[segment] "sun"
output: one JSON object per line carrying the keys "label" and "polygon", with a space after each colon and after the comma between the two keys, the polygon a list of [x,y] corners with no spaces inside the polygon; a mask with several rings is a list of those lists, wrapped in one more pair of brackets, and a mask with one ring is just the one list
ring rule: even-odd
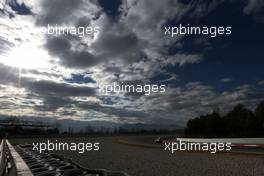
{"label": "sun", "polygon": [[1,57],[0,60],[3,64],[13,67],[21,68],[22,69],[36,69],[46,67],[48,63],[48,61],[45,56],[45,52],[42,50],[38,48],[26,45],[20,45],[22,46],[12,48],[9,53],[7,53],[5,57]]}

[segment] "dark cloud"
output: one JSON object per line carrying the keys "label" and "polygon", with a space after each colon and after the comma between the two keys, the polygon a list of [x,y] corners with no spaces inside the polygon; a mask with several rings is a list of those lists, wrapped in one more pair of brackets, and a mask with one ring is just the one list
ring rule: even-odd
{"label": "dark cloud", "polygon": [[70,53],[69,53],[68,57],[66,57],[62,60],[62,64],[63,64],[68,67],[86,68],[93,66],[100,62],[100,61],[101,60],[92,54],[86,51],[75,51]]}
{"label": "dark cloud", "polygon": [[[70,109],[72,108],[77,109],[73,111],[84,111],[88,112],[92,110],[92,111],[96,111],[96,112],[118,117],[120,121],[131,118],[139,120],[143,122],[144,121],[148,118],[149,114],[146,113],[141,111],[134,110],[130,110],[123,108],[119,108],[112,106],[105,106],[98,103],[88,102],[78,101],[58,96],[54,97],[53,97],[48,96],[44,98],[43,105],[35,106],[35,109],[39,111],[46,111],[48,112],[53,111],[53,112],[59,109],[59,108]],[[67,115],[71,112],[67,111]],[[98,118],[100,118],[99,115]]]}
{"label": "dark cloud", "polygon": [[130,32],[129,33],[129,29],[122,29],[122,27],[118,28],[116,25],[117,28],[113,28],[109,30],[109,28],[107,32],[102,32],[98,39],[91,47],[100,53],[100,57],[104,58],[104,61],[114,60],[118,60],[118,59],[123,61],[126,62],[136,61],[140,59],[140,53],[142,52],[143,44],[134,33]]}
{"label": "dark cloud", "polygon": [[51,37],[47,39],[46,45],[45,45],[48,50],[51,53],[49,54],[56,55],[68,55],[63,53],[68,53],[71,48],[71,44],[69,40],[65,37]]}
{"label": "dark cloud", "polygon": [[[148,99],[152,99],[153,103],[156,104],[160,104],[160,107],[156,109],[166,112],[177,112],[181,110],[186,110],[190,111],[193,107],[193,109],[198,108],[198,107],[208,103],[211,99],[215,98],[216,95],[212,87],[205,85],[202,84],[198,82],[192,82],[194,83],[189,83],[181,87],[172,88],[168,88],[167,92],[163,95],[159,95],[151,97],[151,96],[146,98]],[[156,107],[157,106],[152,107],[155,109]]]}
{"label": "dark cloud", "polygon": [[140,86],[144,87],[144,86],[149,83],[142,81],[144,80],[137,80],[129,81],[125,80],[125,81],[120,80],[119,82],[120,86],[126,86],[127,84],[127,90],[126,88],[127,93],[125,93],[125,95],[133,98],[140,98],[140,97],[145,95],[145,92],[141,91],[143,92],[135,92],[137,91],[132,92],[128,86],[132,86],[136,88],[138,87],[136,86]]}
{"label": "dark cloud", "polygon": [[[66,67],[73,68],[86,68],[94,66],[100,63],[108,63],[115,60],[120,60],[126,62],[136,61],[139,60],[142,52],[141,49],[141,43],[138,39],[135,34],[131,33],[121,34],[114,31],[110,32],[106,32],[100,35],[96,42],[90,47],[99,54],[95,55],[88,52],[86,48],[82,50],[78,50],[72,45],[71,41],[68,36],[50,37],[48,38],[45,46],[51,55],[59,57],[61,64]],[[78,43],[79,41],[75,41]]]}
{"label": "dark cloud", "polygon": [[[85,119],[93,118],[114,120],[118,119],[121,122],[142,122],[151,124],[174,123],[184,123],[188,119],[207,112],[217,107],[226,110],[239,102],[252,107],[263,98],[263,87],[261,82],[257,85],[243,86],[235,88],[234,85],[243,85],[238,81],[238,76],[231,71],[240,72],[239,65],[243,59],[232,66],[232,71],[226,69],[229,64],[222,63],[225,59],[233,62],[232,57],[237,55],[233,53],[231,58],[221,54],[230,52],[221,48],[222,44],[233,43],[237,45],[234,50],[242,49],[238,52],[243,54],[248,48],[244,49],[239,43],[247,43],[242,41],[246,34],[252,34],[252,30],[246,31],[253,23],[244,23],[243,17],[239,20],[233,20],[232,16],[226,15],[222,12],[217,11],[220,5],[234,5],[230,3],[239,3],[240,12],[252,16],[259,22],[263,21],[263,3],[259,0],[246,0],[242,2],[235,0],[214,0],[210,1],[172,0],[157,1],[149,0],[138,1],[132,0],[123,0],[111,5],[107,2],[92,0],[88,1],[82,0],[41,0],[38,8],[33,8],[35,15],[31,17],[26,16],[22,18],[29,18],[28,22],[34,17],[37,25],[69,25],[85,27],[91,25],[100,25],[100,34],[82,38],[71,35],[51,36],[44,36],[46,41],[44,47],[54,59],[52,68],[25,70],[19,76],[19,69],[0,65],[0,88],[3,93],[0,97],[1,109],[15,109],[21,103],[20,108],[33,108],[32,113],[53,114],[62,116],[74,116]],[[239,26],[246,25],[241,36],[237,30],[234,38],[230,38],[232,42],[226,42],[224,37],[220,39],[210,39],[200,36],[193,37],[188,41],[185,36],[169,39],[163,36],[163,27],[168,24],[175,25],[183,21],[187,23],[192,23],[204,25],[216,24],[220,21],[232,25],[232,21],[238,22]],[[168,88],[165,93],[143,96],[144,93],[128,93],[123,96],[114,94],[107,96],[98,93],[96,88],[86,86],[97,83],[109,83],[113,81],[126,85],[142,85],[162,82],[168,84]],[[17,33],[18,27],[0,38],[0,54],[5,53],[17,43],[22,44],[26,41],[33,45],[39,41],[38,35],[32,41],[24,35],[15,39],[9,36]],[[22,3],[18,4],[16,0],[12,0],[14,8],[0,10],[3,14],[30,14],[26,5]],[[20,90],[23,94],[9,98],[9,93],[7,89],[11,86]],[[247,73],[256,76],[256,71],[247,66]],[[216,87],[222,82],[231,82],[227,84],[221,84],[221,88]],[[246,79],[250,77],[241,75],[241,79]],[[203,65],[207,65],[210,69],[204,69]],[[214,67],[211,61],[215,64],[218,68]],[[193,74],[192,70],[199,70]],[[227,12],[231,9],[226,6]],[[235,41],[236,37],[242,40]],[[91,74],[84,75],[92,70]]]}
{"label": "dark cloud", "polygon": [[101,63],[108,63],[115,60],[119,60],[123,61],[127,63],[139,60],[142,52],[141,47],[142,43],[138,39],[135,34],[131,33],[122,34],[113,32],[106,32],[100,35],[98,39],[91,47],[94,50],[99,54],[95,55],[86,51],[86,48],[82,50],[76,50],[72,44],[70,39],[67,36],[51,37],[48,38],[45,46],[48,50],[50,54],[54,56],[59,57],[61,64],[66,67],[73,68],[86,68],[94,66]]}
{"label": "dark cloud", "polygon": [[19,86],[25,88],[27,88],[29,92],[33,92],[44,96],[59,96],[64,97],[77,96],[75,97],[82,96],[94,96],[97,92],[96,88],[94,88],[83,86],[75,86],[65,83],[60,83],[52,81],[44,80],[39,80],[39,81],[32,78],[24,77],[19,78],[19,69],[17,69],[10,67],[2,65],[0,65],[0,84],[5,85],[12,85]]}
{"label": "dark cloud", "polygon": [[[35,105],[35,109],[43,111],[54,111],[60,107],[64,107],[67,105],[71,106],[72,101],[68,98],[73,97],[94,97],[97,93],[97,89],[85,86],[75,86],[70,84],[64,83],[60,83],[52,81],[44,80],[36,80],[32,78],[26,77],[19,77],[19,69],[14,68],[3,65],[0,65],[0,84],[5,85],[10,85],[19,88],[25,88],[27,91],[27,100],[36,99],[43,99],[43,106]],[[2,96],[1,99],[5,99]]]}
{"label": "dark cloud", "polygon": [[85,0],[77,0],[79,1],[73,0],[51,0],[45,1],[47,0],[41,0],[41,12],[42,13],[38,14],[37,24],[44,25],[51,24],[49,25],[59,24],[68,23],[69,19],[69,18],[73,16],[75,11],[77,11],[83,5],[84,1]]}
{"label": "dark cloud", "polygon": [[[88,46],[82,49],[76,48],[76,44],[82,44],[81,39],[73,39],[68,36],[50,37],[47,40],[46,47],[53,56],[60,58],[60,63],[66,67],[73,68],[86,68],[95,66],[99,64],[108,65],[106,64],[119,62],[119,66],[128,66],[139,61],[143,58],[147,58],[151,61],[155,59],[152,55],[157,55],[160,59],[168,57],[168,53],[165,46],[169,45],[161,35],[162,25],[166,23],[166,20],[171,19],[177,16],[182,17],[189,7],[177,1],[169,1],[167,0],[166,3],[155,3],[147,1],[137,3],[131,6],[131,9],[125,9],[121,10],[124,16],[122,20],[113,21],[107,17],[100,18],[100,33],[88,48]],[[93,20],[88,17],[80,16],[74,18],[71,22],[80,26],[91,24]],[[179,62],[182,63],[193,63],[193,60],[189,60],[188,58],[182,57]],[[147,15],[145,11],[149,6],[153,6],[154,11]],[[65,6],[67,7],[71,1],[67,0]],[[70,9],[80,8],[75,5]],[[138,17],[138,20],[134,21],[134,17]],[[54,18],[58,21],[62,21],[63,20]],[[124,4],[130,2],[123,1]],[[51,4],[54,2],[50,2],[46,4]],[[53,8],[47,8],[54,11]],[[64,15],[66,19],[69,16]],[[180,60],[178,58],[171,60]],[[150,52],[147,55],[146,51]],[[168,12],[174,12],[171,14]],[[59,15],[55,14],[53,15],[57,16]]]}
{"label": "dark cloud", "polygon": [[61,36],[59,37],[54,37],[48,38],[45,46],[50,53],[50,54],[54,56],[59,57],[60,61],[61,64],[67,67],[72,68],[87,68],[95,65],[100,62],[100,59],[94,55],[84,50],[80,51],[72,49],[71,41],[66,37],[68,36]]}
{"label": "dark cloud", "polygon": [[144,118],[147,118],[148,115],[144,112],[135,110],[130,110],[123,108],[112,107],[108,106],[104,106],[97,103],[93,103],[79,102],[75,102],[75,105],[80,108],[88,110],[92,110],[106,114],[111,115],[113,115],[122,118],[134,118],[139,119],[143,121],[144,121]]}
{"label": "dark cloud", "polygon": [[74,96],[72,97],[85,96],[94,96],[96,93],[96,89],[94,88],[82,86],[74,86],[69,84],[63,83],[55,83],[57,82],[43,80],[39,81],[35,81],[26,79],[22,79],[21,82],[21,86],[25,87],[26,88],[30,91],[34,92],[40,95],[47,96],[67,97]]}
{"label": "dark cloud", "polygon": [[82,17],[78,19],[76,23],[76,27],[86,27],[91,25],[91,19],[86,17]]}

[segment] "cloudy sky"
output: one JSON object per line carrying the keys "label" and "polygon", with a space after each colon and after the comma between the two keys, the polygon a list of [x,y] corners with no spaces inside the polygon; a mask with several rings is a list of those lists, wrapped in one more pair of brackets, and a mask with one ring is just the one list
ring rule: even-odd
{"label": "cloudy sky", "polygon": [[[181,126],[189,119],[202,114],[207,113],[218,107],[223,113],[238,103],[242,103],[253,109],[264,97],[264,42],[264,0],[198,0],[165,0],[161,1],[145,0],[0,0],[0,115],[9,116],[48,117],[62,119],[70,119],[90,121],[105,121],[121,123],[176,124]],[[228,36],[221,36],[214,38],[207,36],[179,36],[172,38],[164,36],[163,26],[168,25],[176,26],[180,24],[199,26],[232,26],[232,34]],[[156,93],[149,96],[130,94],[117,94],[105,95],[98,91],[98,84],[110,84],[114,82],[126,82],[132,84],[163,84],[167,86],[165,93]],[[45,27],[49,24],[65,26],[100,26],[100,31],[97,35],[81,37],[70,35],[52,36],[36,31],[41,27]]]}

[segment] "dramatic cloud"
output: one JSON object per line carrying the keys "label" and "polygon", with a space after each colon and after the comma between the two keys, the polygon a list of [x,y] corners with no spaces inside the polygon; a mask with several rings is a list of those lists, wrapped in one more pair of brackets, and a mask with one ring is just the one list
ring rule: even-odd
{"label": "dramatic cloud", "polygon": [[[260,68],[263,52],[260,48],[262,31],[257,29],[263,29],[263,2],[259,0],[249,0],[241,2],[234,0],[193,1],[173,0],[156,1],[150,0],[123,0],[114,7],[110,7],[95,0],[10,0],[6,1],[0,0],[0,113],[4,116],[15,115],[33,117],[71,119],[117,123],[138,123],[183,126],[188,119],[211,111],[216,108],[220,108],[224,113],[238,103],[244,104],[250,108],[254,108],[263,98],[263,68]],[[198,26],[234,26],[232,36],[223,36],[217,37],[178,35],[172,38],[164,34],[164,26],[176,26],[180,24],[188,24]],[[114,82],[133,85],[156,84],[166,84],[166,92],[152,94],[147,96],[142,93],[113,93],[106,95],[99,91],[99,85],[111,84]],[[52,35],[41,33],[40,28],[50,26],[77,27],[98,27],[99,32],[81,37],[73,34],[59,35]],[[235,4],[240,9],[232,12]],[[244,26],[242,33],[237,26]],[[255,20],[243,20],[246,18]],[[234,13],[238,14],[229,16]]]}
{"label": "dramatic cloud", "polygon": [[50,53],[52,55],[56,57],[56,56],[60,58],[60,62],[65,66],[71,68],[86,68],[92,66],[93,66],[100,61],[99,58],[98,58],[92,54],[84,50],[80,51],[77,51],[70,48],[72,48],[70,40],[65,37],[53,37],[48,39],[47,40],[46,47]]}
{"label": "dramatic cloud", "polygon": [[59,24],[57,25],[66,24],[71,24],[77,20],[75,19],[78,19],[85,16],[91,18],[93,18],[97,16],[100,11],[99,10],[97,4],[96,6],[96,1],[93,0],[89,1],[81,0],[77,1],[71,0],[51,0],[49,1],[41,0],[39,5],[34,8],[37,13],[37,24],[44,25],[51,24],[49,25]]}

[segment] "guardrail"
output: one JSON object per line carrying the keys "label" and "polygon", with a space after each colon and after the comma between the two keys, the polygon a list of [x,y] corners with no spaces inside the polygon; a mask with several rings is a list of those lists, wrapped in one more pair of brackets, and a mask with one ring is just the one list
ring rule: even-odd
{"label": "guardrail", "polygon": [[0,149],[1,152],[0,157],[0,175],[3,176],[18,176],[16,175],[23,176],[33,176],[32,172],[30,170],[23,160],[13,147],[9,142],[8,140],[4,139],[2,139]]}
{"label": "guardrail", "polygon": [[1,141],[0,152],[1,150],[0,157],[0,175],[3,176],[128,176],[128,174],[121,172],[116,172],[110,171],[103,169],[91,169],[85,168],[75,163],[70,159],[63,156],[52,154],[48,152],[40,153],[36,151],[33,151],[32,146],[26,145],[18,145],[13,147],[6,138]]}
{"label": "guardrail", "polygon": [[2,140],[0,146],[0,175],[4,175],[6,169],[7,163],[6,162],[6,158],[4,146],[4,140]]}

